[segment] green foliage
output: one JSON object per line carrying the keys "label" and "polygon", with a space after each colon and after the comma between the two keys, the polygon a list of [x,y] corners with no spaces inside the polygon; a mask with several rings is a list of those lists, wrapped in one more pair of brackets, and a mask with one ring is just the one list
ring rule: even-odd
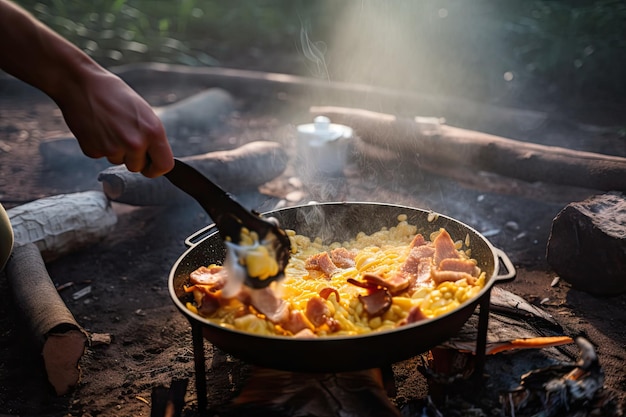
{"label": "green foliage", "polygon": [[626,2],[619,0],[599,0],[597,1],[540,1],[518,2],[517,7],[509,9],[506,18],[509,23],[507,37],[508,43],[511,47],[510,61],[515,64],[520,73],[527,77],[548,80],[561,87],[590,93],[610,90],[626,92]]}
{"label": "green foliage", "polygon": [[[17,0],[39,19],[86,51],[105,66],[144,61],[179,63],[190,65],[215,65],[241,57],[253,57],[269,50],[270,55],[297,54],[305,64],[309,60],[304,52],[313,48],[326,60],[323,64],[308,62],[309,71],[345,80],[353,72],[371,69],[360,81],[376,81],[371,75],[376,71],[386,71],[387,61],[397,58],[406,69],[388,81],[413,88],[411,77],[422,80],[422,87],[436,86],[452,90],[467,88],[507,90],[502,74],[511,74],[517,82],[539,84],[555,89],[574,89],[579,94],[626,94],[626,2],[618,0],[340,0],[94,0],[87,2],[76,0]],[[403,54],[424,54],[406,59],[401,52],[391,51],[392,44],[406,40],[416,48]],[[348,39],[331,39],[337,27],[353,30],[345,35]],[[391,35],[401,20],[406,33]],[[358,50],[362,61],[353,60]],[[385,15],[391,11],[398,14],[394,18]],[[386,24],[384,31],[373,31]]]}
{"label": "green foliage", "polygon": [[55,0],[48,2],[33,0],[21,0],[17,2],[31,12],[40,20],[83,49],[104,65],[111,65],[148,60],[196,65],[214,65],[217,57],[225,51],[232,51],[243,48],[288,48],[294,46],[285,39],[297,31],[297,12],[314,8],[314,3],[308,6],[298,6],[298,2],[239,0],[222,1],[214,0],[98,0],[87,2],[76,0]]}

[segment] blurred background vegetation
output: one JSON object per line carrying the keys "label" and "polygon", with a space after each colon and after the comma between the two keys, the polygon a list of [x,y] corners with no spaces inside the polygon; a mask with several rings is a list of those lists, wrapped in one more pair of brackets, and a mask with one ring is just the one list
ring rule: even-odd
{"label": "blurred background vegetation", "polygon": [[480,0],[318,0],[95,0],[87,2],[76,0],[16,0],[39,19],[70,40],[107,67],[140,62],[157,62],[197,66],[219,66],[288,73],[332,80],[365,83],[442,95],[451,95],[492,102],[523,102],[539,95],[544,101],[626,101],[626,2],[622,0],[502,0],[498,1]]}

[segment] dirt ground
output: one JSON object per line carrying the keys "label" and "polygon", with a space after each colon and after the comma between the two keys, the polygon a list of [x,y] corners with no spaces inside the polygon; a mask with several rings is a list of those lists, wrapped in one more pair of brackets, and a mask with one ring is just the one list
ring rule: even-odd
{"label": "dirt ground", "polygon": [[[178,207],[137,207],[113,203],[119,219],[114,232],[99,242],[46,264],[55,285],[69,284],[59,292],[80,325],[93,334],[110,334],[112,343],[88,346],[80,363],[82,378],[78,388],[66,396],[56,397],[47,382],[39,356],[23,329],[23,319],[17,313],[3,272],[0,281],[0,416],[150,416],[151,391],[157,386],[170,386],[173,380],[189,379],[183,416],[198,416],[194,378],[193,353],[189,323],[173,305],[166,284],[171,267],[185,250],[184,239],[210,222],[203,210],[192,202]],[[626,357],[626,295],[598,298],[572,288],[563,280],[554,283],[555,275],[545,263],[545,251],[552,219],[567,204],[600,192],[489,178],[481,188],[422,171],[395,168],[356,158],[351,160],[342,178],[308,187],[299,182],[292,162],[281,176],[262,186],[259,192],[238,196],[245,205],[261,210],[315,201],[372,201],[404,204],[444,213],[476,228],[509,256],[517,270],[516,280],[501,286],[548,312],[570,336],[584,335],[595,346],[605,377],[606,390],[621,404],[626,397],[626,378],[622,367]],[[54,102],[27,88],[6,88],[0,98],[0,200],[8,209],[46,196],[102,189],[96,175],[108,164],[79,157],[71,166],[57,167],[44,163],[38,145],[49,137],[70,135]],[[290,107],[289,117],[283,117],[274,106],[253,106],[240,99],[238,111],[219,128],[199,136],[211,150],[230,149],[254,140],[276,140],[293,155],[293,125],[308,121],[307,109],[284,99],[278,106]],[[249,373],[248,366],[206,344],[209,405],[218,410],[236,396]],[[394,365],[396,394],[389,399],[407,415],[423,415],[410,405],[426,398],[427,387],[413,360]],[[198,86],[155,85],[140,92],[155,106],[165,105],[201,90]],[[610,153],[624,148],[623,136],[579,130],[576,137],[589,148]],[[521,368],[502,368],[502,361],[525,363],[528,371],[538,365],[519,352],[502,359],[487,357],[487,373],[508,372],[512,381],[519,380]],[[534,130],[534,137],[572,138],[572,127],[552,125],[549,131]],[[485,398],[493,399],[502,388],[487,380]],[[484,415],[498,415],[498,408],[491,402],[476,400],[486,406]],[[91,293],[75,300],[72,295],[89,284]]]}

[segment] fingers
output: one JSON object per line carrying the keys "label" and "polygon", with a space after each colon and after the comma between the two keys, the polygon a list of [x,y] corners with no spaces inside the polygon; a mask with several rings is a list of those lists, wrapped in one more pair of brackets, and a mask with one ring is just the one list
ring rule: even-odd
{"label": "fingers", "polygon": [[147,154],[145,153],[128,153],[124,156],[124,160],[123,162],[126,166],[129,171],[134,172],[140,172],[145,168],[148,163]]}
{"label": "fingers", "polygon": [[107,156],[106,159],[113,165],[119,165],[124,164],[124,155],[122,152],[122,154]]}
{"label": "fingers", "polygon": [[147,150],[131,150],[127,149],[114,152],[104,152],[108,161],[114,165],[125,165],[130,172],[140,172],[145,176],[149,178],[153,178],[169,172],[173,168],[174,164],[173,154],[168,142],[159,142]]}
{"label": "fingers", "polygon": [[168,143],[165,142],[154,145],[148,150],[147,159],[147,163],[141,171],[143,175],[149,178],[153,178],[169,172],[173,168],[174,164],[173,153]]}

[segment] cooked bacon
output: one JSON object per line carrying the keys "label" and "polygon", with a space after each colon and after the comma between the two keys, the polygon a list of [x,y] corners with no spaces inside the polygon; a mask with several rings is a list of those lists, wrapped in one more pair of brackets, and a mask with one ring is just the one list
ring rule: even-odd
{"label": "cooked bacon", "polygon": [[400,293],[410,286],[415,281],[416,275],[402,271],[398,271],[395,275],[388,279],[385,279],[379,275],[367,273],[362,276],[364,282],[360,284],[354,284],[370,290],[374,290],[378,288],[383,288],[394,294]]}
{"label": "cooked bacon", "polygon": [[411,250],[408,255],[407,258],[401,266],[400,265],[399,271],[405,274],[416,274],[418,270],[419,260],[423,257],[422,250],[419,249],[423,247],[418,247]]}
{"label": "cooked bacon", "polygon": [[375,317],[380,316],[386,312],[391,306],[392,302],[392,298],[391,294],[387,290],[383,288],[379,288],[378,290],[371,292],[367,295],[359,295],[359,299],[363,305],[364,311],[371,317]]}
{"label": "cooked bacon", "polygon": [[431,270],[433,267],[433,260],[430,256],[425,258],[420,259],[419,264],[417,269],[416,278],[412,285],[405,290],[410,294],[418,288],[432,284],[431,274]]}
{"label": "cooked bacon", "polygon": [[345,248],[342,247],[331,250],[330,255],[332,261],[337,267],[342,268],[350,268],[355,266],[355,259],[356,255],[355,251],[350,251]]}
{"label": "cooked bacon", "polygon": [[415,246],[411,249],[407,258],[401,266],[396,274],[386,280],[379,276],[374,274],[364,274],[363,279],[365,281],[385,288],[395,295],[415,286],[416,282],[422,284],[430,280],[430,271],[431,259],[435,251],[435,247],[424,244]]}
{"label": "cooked bacon", "polygon": [[301,331],[307,329],[313,329],[314,327],[311,323],[300,310],[291,310],[288,316],[280,324],[282,328],[292,333],[292,334],[296,334]]}
{"label": "cooked bacon", "polygon": [[476,283],[476,277],[473,276],[464,272],[452,271],[441,271],[433,269],[431,272],[431,278],[436,286],[445,281],[450,281],[454,282],[463,279],[467,280],[468,284],[473,285]]}
{"label": "cooked bacon", "polygon": [[322,252],[312,256],[306,260],[305,268],[311,270],[319,270],[323,272],[326,276],[331,277],[339,268],[334,264],[329,255],[328,252]]}
{"label": "cooked bacon", "polygon": [[413,286],[420,275],[420,273],[423,269],[423,260],[428,259],[429,264],[434,252],[434,248],[424,245],[421,245],[412,247],[406,260],[401,266],[396,274],[388,280],[392,294],[396,294]]}
{"label": "cooked bacon", "polygon": [[366,273],[362,275],[363,281],[359,284],[355,284],[363,288],[370,289],[374,290],[380,288],[378,287],[385,288],[389,289],[389,283],[382,277],[378,275],[369,273]]}
{"label": "cooked bacon", "polygon": [[433,266],[432,258],[422,258],[418,267],[417,278],[415,284],[421,285],[426,284],[430,280],[431,270]]}
{"label": "cooked bacon", "polygon": [[448,258],[441,261],[438,269],[441,271],[448,271],[463,272],[473,276],[477,276],[481,270],[477,266],[475,261],[470,259],[460,259],[462,258],[452,259]]}
{"label": "cooked bacon", "polygon": [[190,282],[193,284],[207,286],[213,291],[218,290],[224,287],[227,277],[226,270],[221,266],[217,266],[207,267],[203,266],[190,273]]}
{"label": "cooked bacon", "polygon": [[321,297],[327,300],[330,296],[330,295],[334,293],[336,298],[336,302],[340,302],[340,297],[339,293],[336,289],[329,287],[324,287],[319,293],[320,297]]}
{"label": "cooked bacon", "polygon": [[435,249],[434,245],[430,244],[428,245],[424,245],[413,247],[410,252],[411,256],[421,259],[424,258],[433,258],[433,257],[435,253]]}
{"label": "cooked bacon", "polygon": [[440,262],[444,259],[455,258],[459,258],[460,256],[454,242],[449,234],[445,229],[441,229],[439,234],[437,236],[433,241],[435,247],[434,260],[436,266],[439,266]]}
{"label": "cooked bacon", "polygon": [[407,317],[399,323],[400,326],[403,325],[414,323],[422,320],[427,319],[427,317],[422,311],[419,306],[415,306],[411,308]]}
{"label": "cooked bacon", "polygon": [[382,287],[385,288],[387,282],[383,278],[373,274],[364,274],[363,277],[364,281],[358,281],[352,278],[348,278],[347,282],[354,285],[365,289],[369,291],[375,291]]}
{"label": "cooked bacon", "polygon": [[202,296],[201,300],[198,304],[198,311],[200,315],[206,316],[210,315],[214,313],[219,309],[220,305],[220,299],[219,295],[211,294],[213,293],[204,292]]}
{"label": "cooked bacon", "polygon": [[289,310],[287,302],[277,297],[273,290],[269,287],[263,288],[265,289],[250,290],[250,300],[254,308],[267,317],[267,319],[274,323],[279,323],[286,320],[289,314]]}
{"label": "cooked bacon", "polygon": [[324,299],[320,297],[312,297],[307,303],[305,313],[306,317],[317,327],[318,327],[324,324],[330,313],[330,310]]}
{"label": "cooked bacon", "polygon": [[415,236],[410,244],[410,248],[413,248],[422,246],[427,244],[427,242],[425,238],[424,238],[422,234],[416,234],[416,236]]}
{"label": "cooked bacon", "polygon": [[389,284],[388,288],[391,293],[395,295],[400,293],[408,288],[413,285],[417,278],[417,274],[410,272],[400,271],[391,278],[387,280],[388,284]]}

